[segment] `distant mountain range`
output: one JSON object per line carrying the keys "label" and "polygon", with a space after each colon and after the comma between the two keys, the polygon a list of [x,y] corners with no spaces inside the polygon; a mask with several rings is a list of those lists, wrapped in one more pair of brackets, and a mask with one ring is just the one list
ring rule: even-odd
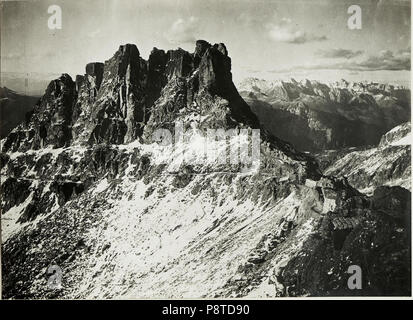
{"label": "distant mountain range", "polygon": [[283,81],[270,82],[254,78],[247,78],[237,86],[241,95],[257,116],[264,127],[269,130],[272,134],[292,143],[298,149],[304,151],[316,151],[349,147],[355,147],[378,144],[383,134],[399,124],[410,120],[410,90],[403,87],[376,83],[350,83],[344,80],[329,85],[314,81],[307,80],[298,82],[293,79],[289,82]]}
{"label": "distant mountain range", "polygon": [[31,111],[36,103],[41,97],[21,95],[16,92],[5,87],[4,88],[0,87],[0,137],[1,139],[8,135],[12,129],[25,120],[26,114]]}
{"label": "distant mountain range", "polygon": [[49,73],[37,73],[31,72],[27,73],[11,72],[2,71],[0,74],[1,81],[0,84],[1,87],[6,87],[14,91],[19,94],[31,96],[40,96],[44,94],[44,92],[51,80],[56,78],[61,74]]}

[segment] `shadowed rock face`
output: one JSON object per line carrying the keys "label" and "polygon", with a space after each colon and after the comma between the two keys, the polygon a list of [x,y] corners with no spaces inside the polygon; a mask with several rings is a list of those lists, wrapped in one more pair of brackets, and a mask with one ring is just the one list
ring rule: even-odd
{"label": "shadowed rock face", "polygon": [[228,57],[226,47],[222,44],[217,44],[219,45],[210,46],[205,52],[201,59],[199,70],[200,75],[199,78],[200,88],[204,89],[223,96],[230,93],[232,81],[231,74],[231,59]]}
{"label": "shadowed rock face", "polygon": [[[147,79],[148,83],[146,93],[147,91],[147,105],[151,105],[159,98],[162,88],[166,85],[167,81],[166,70],[166,66],[168,59],[168,57],[164,50],[160,50],[156,48],[151,51],[148,61],[148,77]],[[148,116],[146,114],[145,122],[148,120]]]}
{"label": "shadowed rock face", "polygon": [[44,95],[35,107],[32,113],[27,115],[25,123],[21,124],[7,137],[3,147],[4,151],[12,150],[16,151],[19,150],[24,151],[30,149],[37,149],[48,146],[59,148],[69,145],[72,139],[72,133],[71,129],[73,108],[77,97],[74,83],[68,74],[63,74],[60,78],[55,80],[50,83]]}
{"label": "shadowed rock face", "polygon": [[99,90],[103,77],[104,68],[104,64],[103,63],[99,63],[95,62],[97,63],[90,63],[86,65],[86,75],[92,77],[95,81],[95,85],[97,89],[97,91]]}
{"label": "shadowed rock face", "polygon": [[[249,107],[240,96],[232,81],[231,66],[231,60],[224,44],[218,44],[212,45],[205,41],[201,40],[196,43],[195,53],[189,54],[181,49],[170,51],[166,54],[165,77],[157,73],[155,79],[161,79],[160,83],[167,83],[163,91],[156,104],[148,110],[149,117],[144,129],[144,139],[149,141],[154,130],[158,128],[167,128],[173,132],[173,120],[181,113],[189,113],[191,108],[202,114],[214,113],[214,116],[202,126],[212,128],[231,128],[241,125],[256,128],[260,127],[257,117],[252,113]],[[158,61],[156,70],[164,70],[164,53],[154,49],[149,60]],[[152,90],[157,94],[157,90]],[[151,89],[155,87],[150,85]]]}
{"label": "shadowed rock face", "polygon": [[198,68],[200,62],[206,50],[210,48],[211,46],[212,45],[208,42],[203,40],[199,40],[196,42],[196,46],[194,54],[194,68]]}
{"label": "shadowed rock face", "polygon": [[205,51],[199,66],[199,83],[200,91],[204,90],[212,94],[216,94],[229,101],[229,107],[233,116],[237,121],[248,125],[254,128],[258,128],[259,126],[258,120],[249,107],[240,96],[232,81],[231,66],[231,60],[228,56],[228,52],[224,44],[220,43],[209,47],[205,50],[205,47],[201,47],[200,52]]}
{"label": "shadowed rock face", "polygon": [[139,132],[139,123],[143,120],[145,107],[144,100],[144,84],[146,80],[147,68],[146,64],[140,57],[139,51],[135,45],[128,45],[121,46],[111,59],[105,62],[103,81],[97,97],[91,111],[90,118],[85,120],[86,129],[86,136],[88,143],[95,143],[106,142],[115,144],[133,140],[136,138]]}
{"label": "shadowed rock face", "polygon": [[[332,239],[339,230],[334,230],[329,222],[320,228],[323,236],[310,238],[304,246],[302,254],[290,260],[280,276],[280,280],[289,287],[288,295],[293,296],[300,295],[323,296],[327,295],[336,296],[374,296],[378,295],[395,296],[411,296],[411,270],[410,266],[411,256],[411,211],[410,192],[400,187],[378,187],[372,196],[368,215],[362,218],[357,226],[347,229],[341,238],[340,249],[334,248]],[[350,265],[355,265],[360,267],[362,271],[362,285],[360,290],[351,290],[347,284],[348,278],[347,273]],[[335,215],[331,214],[326,220],[333,219]],[[302,270],[298,274],[295,270]]]}
{"label": "shadowed rock face", "polygon": [[166,53],[168,58],[166,66],[166,73],[168,80],[176,77],[185,77],[189,76],[193,68],[192,55],[182,49],[176,50],[171,50]]}

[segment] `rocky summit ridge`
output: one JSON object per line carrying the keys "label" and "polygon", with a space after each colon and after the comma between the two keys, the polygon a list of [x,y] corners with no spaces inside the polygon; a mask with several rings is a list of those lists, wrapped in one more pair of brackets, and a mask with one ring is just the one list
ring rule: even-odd
{"label": "rocky summit ridge", "polygon": [[[85,75],[76,77],[75,82],[67,73],[50,83],[44,95],[24,122],[18,126],[2,141],[1,166],[2,277],[4,298],[98,298],[261,297],[323,295],[410,295],[410,239],[408,234],[410,219],[410,192],[400,187],[378,187],[370,197],[352,188],[345,178],[322,175],[315,160],[262,128],[257,118],[239,94],[232,81],[230,57],[224,44],[213,44],[199,40],[192,54],[181,49],[166,51],[154,48],[146,62],[135,45],[123,45],[107,62],[87,64]],[[204,132],[210,129],[260,130],[260,158],[258,170],[242,171],[242,164],[218,161],[227,155],[226,140],[213,140],[210,146],[217,156],[209,161],[199,161],[198,147]],[[160,144],[152,138],[156,128],[174,130],[177,121],[191,133],[188,142],[176,141],[173,146]],[[368,271],[363,278],[363,289],[356,292],[347,287],[347,268],[354,263]],[[47,287],[50,266],[58,266],[62,272],[62,285],[58,289]],[[241,142],[235,137],[228,137],[231,146]],[[183,163],[181,151],[188,151]]]}
{"label": "rocky summit ridge", "polygon": [[[103,63],[91,63],[86,66],[86,75],[76,77],[74,82],[67,73],[51,82],[32,115],[8,136],[4,144],[3,150],[24,151],[30,149],[36,149],[47,146],[58,148],[74,144],[91,144],[104,142],[118,144],[131,142],[141,136],[145,125],[157,121],[152,119],[160,116],[175,113],[184,108],[202,103],[201,98],[205,93],[225,99],[229,112],[223,115],[221,120],[228,125],[234,120],[258,128],[257,119],[239,95],[232,81],[231,64],[225,45],[221,44],[212,45],[205,41],[197,41],[195,52],[191,54],[181,49],[165,51],[154,48],[147,61],[142,58],[137,47],[132,44],[122,45],[112,58]],[[167,84],[170,90],[174,91],[174,101],[168,101],[165,105],[153,107],[154,102],[160,98],[162,91]],[[188,81],[181,80],[188,77]]]}

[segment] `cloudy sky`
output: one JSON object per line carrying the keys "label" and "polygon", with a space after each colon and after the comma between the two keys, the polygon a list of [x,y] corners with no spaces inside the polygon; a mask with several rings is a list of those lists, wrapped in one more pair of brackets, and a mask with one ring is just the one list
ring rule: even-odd
{"label": "cloudy sky", "polygon": [[[205,39],[212,43],[221,42],[226,44],[233,63],[233,75],[236,82],[249,76],[273,80],[293,77],[297,79],[307,78],[328,81],[334,81],[343,78],[351,81],[368,80],[396,83],[408,85],[410,77],[410,0],[402,0],[197,0],[41,0],[37,1],[2,1],[1,44],[1,74],[28,74],[33,77],[44,77],[65,72],[72,75],[83,74],[86,63],[93,61],[104,61],[111,57],[121,43],[135,43],[146,60],[153,47],[168,49],[180,47],[193,52],[195,39]],[[58,4],[62,9],[62,30],[48,30],[48,6]],[[350,30],[346,22],[351,15],[346,12],[351,4],[358,4],[362,10],[362,30]]]}

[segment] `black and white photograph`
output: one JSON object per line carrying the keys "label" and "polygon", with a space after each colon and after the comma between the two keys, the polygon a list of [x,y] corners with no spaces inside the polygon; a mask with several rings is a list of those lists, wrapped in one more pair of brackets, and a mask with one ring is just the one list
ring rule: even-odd
{"label": "black and white photograph", "polygon": [[[228,299],[240,302],[226,314],[248,314],[249,308],[241,300],[411,298],[411,25],[411,0],[0,0],[0,128],[1,300],[59,300]],[[184,314],[176,306],[166,305],[163,314]],[[203,315],[220,312],[208,305]]]}

